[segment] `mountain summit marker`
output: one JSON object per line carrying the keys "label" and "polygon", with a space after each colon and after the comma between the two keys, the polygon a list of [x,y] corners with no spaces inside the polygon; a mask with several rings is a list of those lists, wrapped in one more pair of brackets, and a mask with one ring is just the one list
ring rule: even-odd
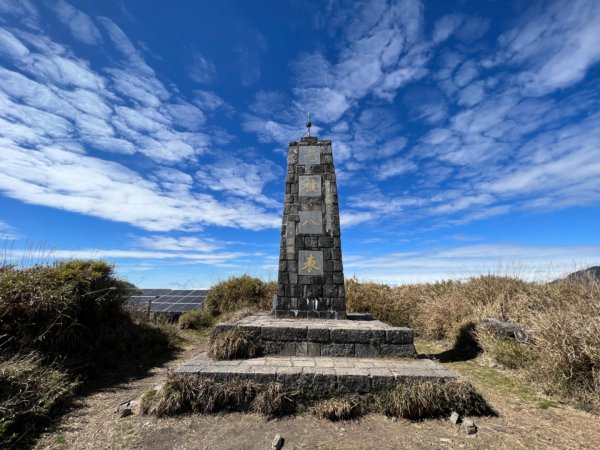
{"label": "mountain summit marker", "polygon": [[310,119],[307,123],[309,135],[289,144],[288,151],[287,171],[282,224],[277,294],[274,299],[273,312],[276,317],[305,318],[346,319],[345,293],[341,246],[339,210],[336,179],[331,141],[310,137]]}

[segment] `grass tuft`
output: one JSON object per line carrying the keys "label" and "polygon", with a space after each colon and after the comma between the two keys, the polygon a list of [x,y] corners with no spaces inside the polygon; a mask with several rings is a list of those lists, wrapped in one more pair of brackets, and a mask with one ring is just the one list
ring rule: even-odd
{"label": "grass tuft", "polygon": [[296,395],[285,390],[281,384],[276,382],[272,382],[265,386],[263,390],[257,395],[253,403],[253,407],[254,411],[262,414],[268,417],[277,417],[292,414],[296,409]]}
{"label": "grass tuft", "polygon": [[311,413],[318,417],[333,421],[348,420],[360,417],[366,412],[366,406],[364,400],[358,396],[354,395],[344,397],[327,399],[318,402],[310,408]]}
{"label": "grass tuft", "polygon": [[377,397],[378,410],[386,415],[415,420],[427,418],[446,416],[453,411],[463,415],[485,415],[493,413],[486,401],[478,394],[470,383],[462,381],[441,382],[437,381],[424,380],[399,384],[394,390],[384,392]]}
{"label": "grass tuft", "polygon": [[261,349],[257,341],[251,333],[238,327],[235,327],[223,332],[214,332],[211,336],[207,353],[210,357],[219,360],[244,359],[253,358],[260,355]]}

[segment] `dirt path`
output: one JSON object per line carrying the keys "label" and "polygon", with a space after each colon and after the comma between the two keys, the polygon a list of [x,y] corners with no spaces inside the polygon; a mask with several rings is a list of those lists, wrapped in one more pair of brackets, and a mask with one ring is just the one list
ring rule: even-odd
{"label": "dirt path", "polygon": [[[305,415],[279,420],[268,421],[256,414],[235,414],[206,416],[194,415],[163,419],[137,415],[119,419],[113,410],[119,403],[136,397],[160,383],[169,369],[196,353],[202,339],[196,338],[182,353],[177,360],[153,369],[148,377],[95,393],[81,400],[79,405],[61,421],[54,431],[43,435],[36,448],[70,449],[268,449],[275,434],[281,434],[285,439],[284,449],[384,449],[413,448],[421,449],[496,448],[507,449],[528,448],[555,448],[566,449],[597,448],[600,441],[600,418],[556,403],[535,394],[531,389],[499,371],[487,367],[477,360],[445,364],[451,369],[470,379],[500,415],[493,418],[474,418],[480,431],[473,437],[467,436],[446,420],[429,420],[416,423],[400,420],[394,422],[383,416],[374,414],[353,422],[334,423]],[[419,344],[420,351],[431,351],[424,342]]]}

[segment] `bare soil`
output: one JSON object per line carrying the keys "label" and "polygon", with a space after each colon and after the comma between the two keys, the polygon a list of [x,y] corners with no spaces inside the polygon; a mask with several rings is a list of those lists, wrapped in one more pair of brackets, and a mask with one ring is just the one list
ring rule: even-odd
{"label": "bare soil", "polygon": [[[151,369],[146,376],[96,391],[80,399],[71,412],[65,415],[57,425],[38,440],[36,448],[43,449],[269,449],[275,434],[281,434],[285,439],[284,449],[308,448],[313,449],[389,449],[526,448],[552,448],[567,449],[598,448],[600,441],[600,417],[576,409],[540,395],[530,386],[512,375],[490,367],[480,358],[464,361],[443,363],[446,367],[471,380],[500,416],[474,419],[479,431],[476,435],[470,436],[447,420],[430,420],[411,422],[400,419],[395,421],[381,415],[372,414],[355,421],[333,423],[306,414],[278,420],[268,420],[257,414],[193,415],[158,419],[137,414],[120,419],[115,412],[116,406],[123,402],[140,396],[163,381],[169,370],[197,353],[205,344],[203,336],[189,334],[187,345],[176,359]],[[434,344],[419,341],[416,348],[425,353],[439,352],[440,348]]]}

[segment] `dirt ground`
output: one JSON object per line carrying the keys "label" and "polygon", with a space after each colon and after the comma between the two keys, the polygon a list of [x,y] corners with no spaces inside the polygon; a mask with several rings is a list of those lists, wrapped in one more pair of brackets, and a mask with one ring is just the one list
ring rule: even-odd
{"label": "dirt ground", "polygon": [[[485,398],[498,413],[499,417],[473,418],[479,430],[475,436],[469,436],[446,420],[428,420],[420,422],[394,421],[381,415],[371,414],[357,421],[332,423],[306,414],[284,419],[269,421],[257,414],[195,415],[158,419],[138,414],[119,419],[114,408],[122,402],[138,397],[161,382],[169,370],[195,354],[204,345],[202,337],[191,335],[186,349],[179,354],[177,359],[155,368],[145,377],[92,393],[82,399],[52,430],[41,436],[35,448],[45,449],[269,449],[275,434],[281,434],[285,439],[284,449],[449,449],[496,448],[505,449],[528,448],[592,449],[600,447],[600,417],[574,409],[538,395],[527,385],[495,369],[489,367],[480,359],[443,364],[472,381]],[[421,352],[434,353],[441,349],[432,344],[418,341],[417,347]]]}

